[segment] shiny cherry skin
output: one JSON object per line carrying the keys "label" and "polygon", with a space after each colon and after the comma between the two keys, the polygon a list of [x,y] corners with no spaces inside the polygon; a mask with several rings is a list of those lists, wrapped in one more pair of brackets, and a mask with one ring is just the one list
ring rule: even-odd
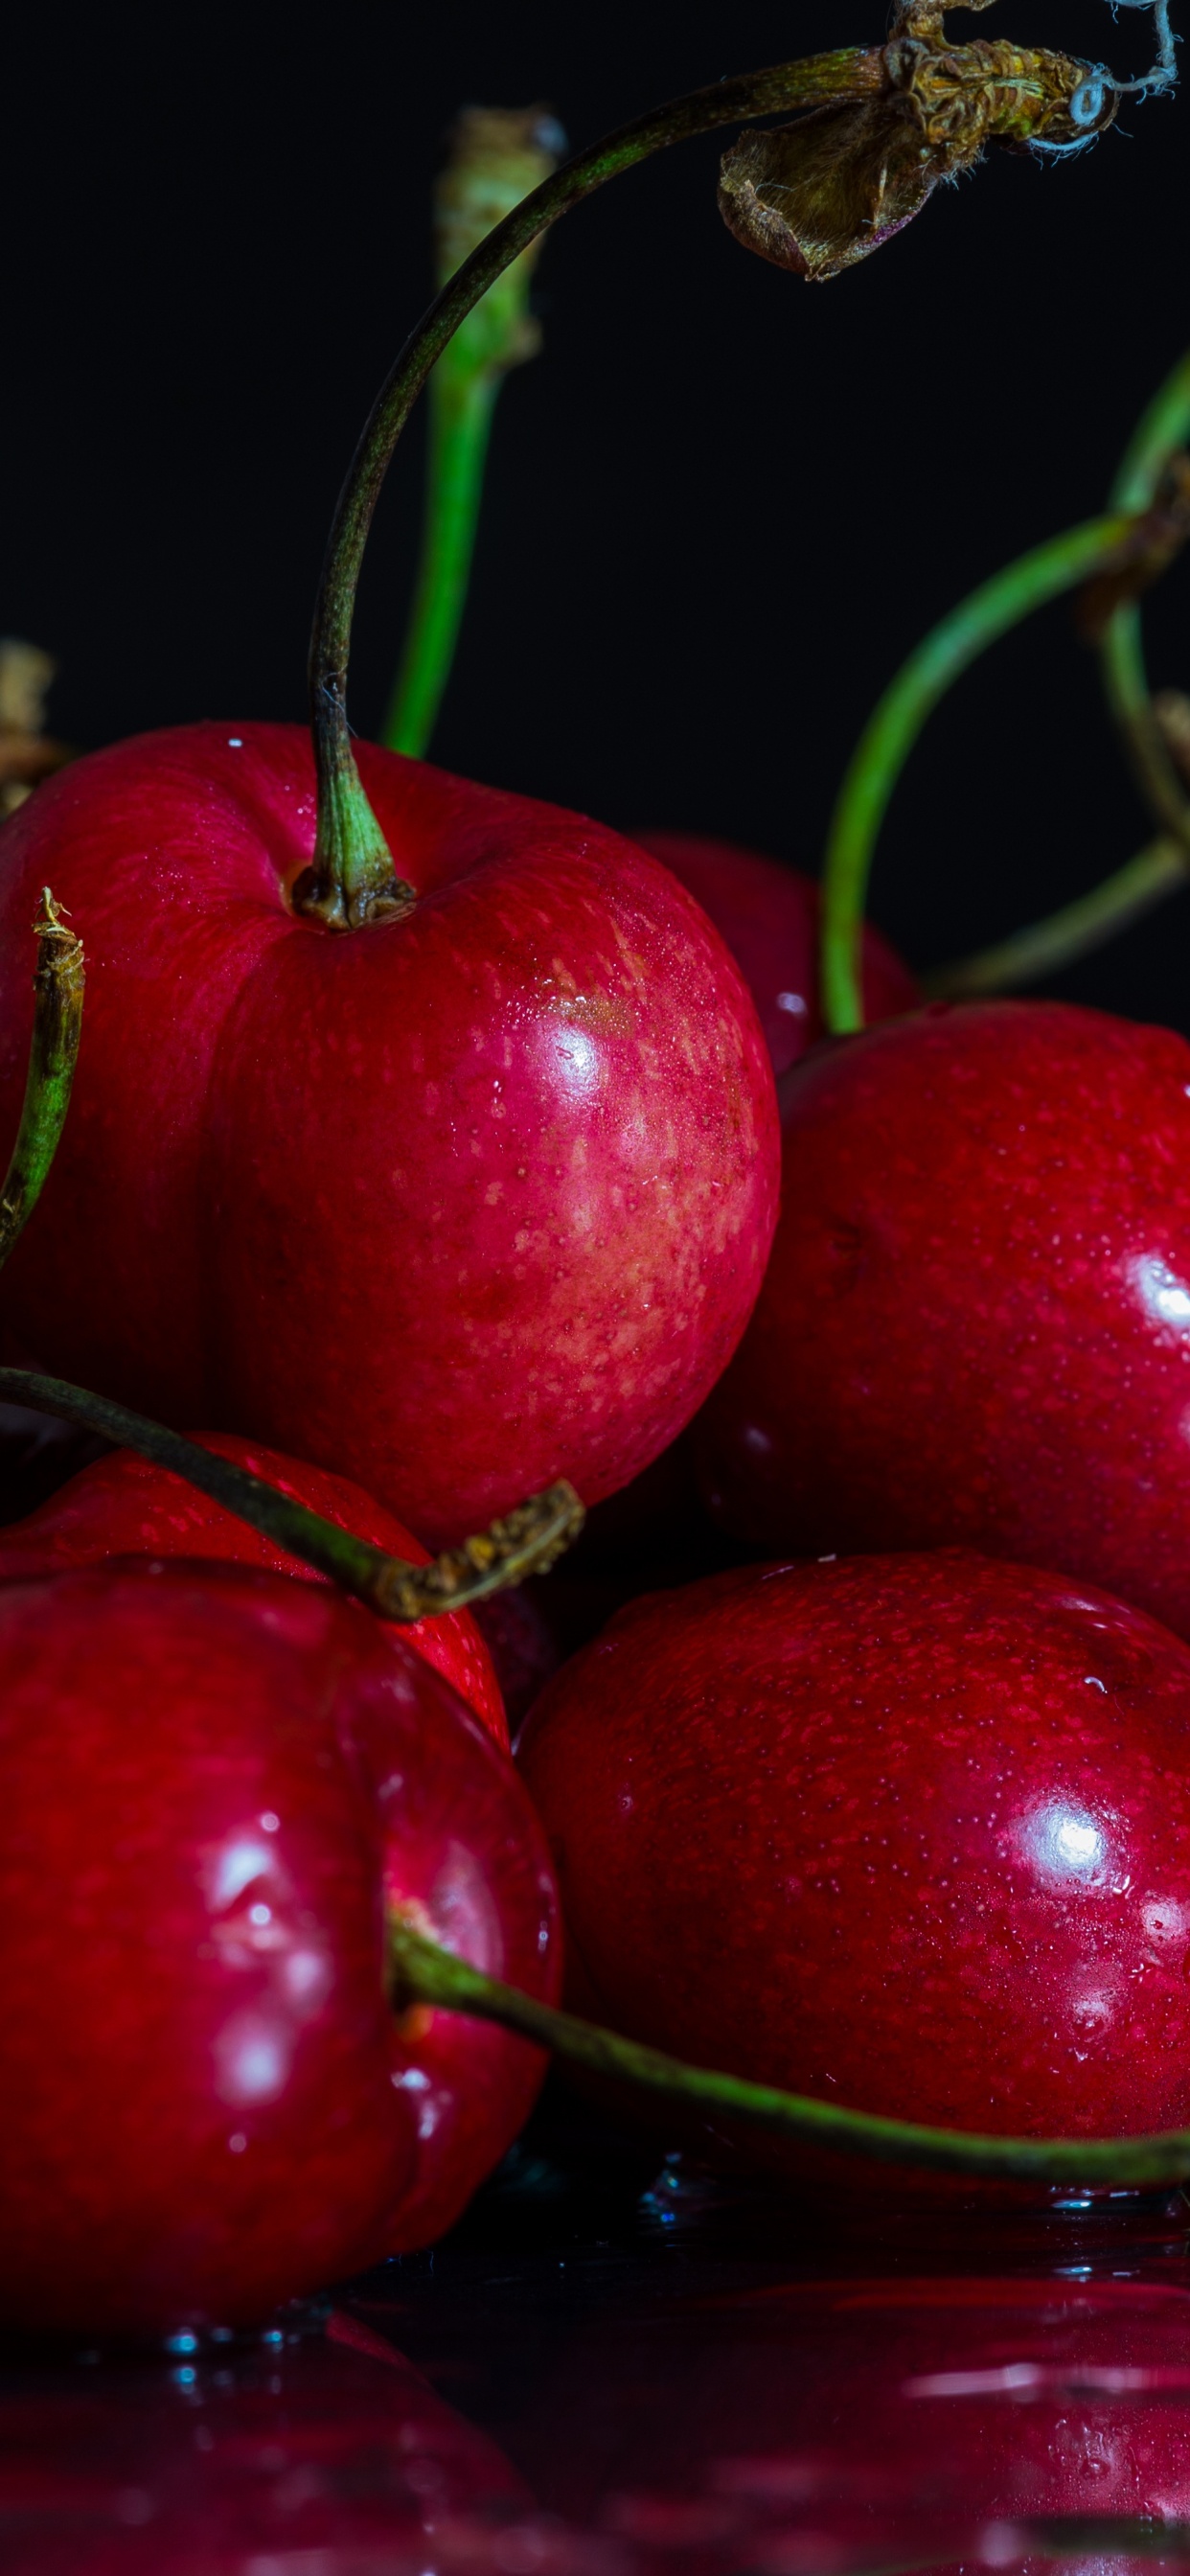
{"label": "shiny cherry skin", "polygon": [[314,800],[310,743],[300,727],[205,724],[127,742],[77,763],[22,808],[0,840],[0,1116],[15,1133],[30,1032],[29,926],[43,884],[67,906],[88,954],[87,1034],[65,1136],[37,1216],[5,1273],[0,1306],[12,1340],[55,1370],[169,1420],[236,1427],[360,1482],[438,1547],[565,1474],[588,1502],[628,1481],[690,1418],[734,1350],[756,1296],[776,1221],[780,1145],[771,1071],[750,995],[717,933],[675,879],[627,841],[580,816],[468,783],[364,744],[359,766],[399,869],[418,897],[409,915],[343,936],[293,914],[287,894],[313,858]]}
{"label": "shiny cherry skin", "polygon": [[239,1566],[126,1563],[0,1587],[0,2324],[102,2335],[253,2321],[295,2295],[441,2233],[516,2133],[539,2087],[541,2056],[501,2031],[422,2010],[395,2021],[385,1993],[384,1904],[411,1904],[439,1938],[492,1971],[547,1995],[556,1987],[555,1893],[545,1847],[514,1771],[441,1677],[360,1608],[328,1590]]}
{"label": "shiny cherry skin", "polygon": [[[1056,1575],[949,1551],[739,1570],[632,1606],[550,1683],[529,1718],[520,1759],[558,1865],[576,2004],[631,2034],[691,2059],[869,2112],[976,2130],[1054,2135],[1119,2134],[1190,2124],[1190,1648],[1141,1613]],[[738,2129],[755,2160],[805,2167],[803,2152]]]}
{"label": "shiny cherry skin", "polygon": [[[714,924],[742,970],[756,1005],[777,1076],[788,1071],[823,1034],[819,979],[819,886],[801,871],[739,845],[716,838],[665,829],[649,829],[632,835],[639,845],[661,860],[690,892]],[[890,944],[868,923],[863,934],[863,983],[866,1020],[872,1022],[912,1010],[922,998],[914,978]]]}
{"label": "shiny cherry skin", "polygon": [[1093,1580],[1190,1635],[1190,1047],[1180,1035],[1069,1005],[1002,1002],[930,1009],[818,1053],[783,1086],[783,1213],[762,1297],[744,1345],[697,1426],[699,1468],[712,1510],[735,1535],[765,1548],[810,1553],[963,1543]]}
{"label": "shiny cherry skin", "polygon": [[[178,1476],[131,1451],[119,1449],[84,1469],[23,1520],[0,1528],[0,1582],[128,1556],[225,1560],[269,1569],[318,1585],[328,1580]],[[358,1537],[418,1565],[428,1562],[427,1551],[393,1515],[348,1481],[232,1434],[197,1434],[196,1443],[239,1466]],[[471,1614],[462,1611],[394,1628],[393,1632],[445,1677],[504,1750],[508,1747],[507,1717],[492,1657]]]}

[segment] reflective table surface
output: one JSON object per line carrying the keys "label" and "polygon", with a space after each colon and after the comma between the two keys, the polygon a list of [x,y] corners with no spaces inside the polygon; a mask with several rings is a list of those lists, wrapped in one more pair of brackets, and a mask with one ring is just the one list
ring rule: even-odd
{"label": "reflective table surface", "polygon": [[182,2341],[163,2354],[7,2349],[0,2364],[0,2568],[9,2576],[422,2576],[821,2576],[888,2576],[915,2568],[1078,2569],[1081,2575],[1190,2561],[1190,2209],[1179,2195],[1003,2214],[898,2202],[892,2177],[856,2169],[854,2200],[828,2211],[702,2171],[590,2113],[555,2087],[523,2140],[450,2240],[280,2316],[262,2336]]}

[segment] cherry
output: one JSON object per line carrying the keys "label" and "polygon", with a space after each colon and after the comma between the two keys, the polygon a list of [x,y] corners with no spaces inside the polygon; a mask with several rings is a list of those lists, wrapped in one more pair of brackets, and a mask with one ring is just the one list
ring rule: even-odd
{"label": "cherry", "polygon": [[[230,1560],[267,1568],[315,1584],[328,1579],[178,1476],[130,1450],[118,1450],[85,1468],[25,1519],[0,1530],[0,1582],[133,1555]],[[197,1435],[197,1444],[239,1465],[337,1525],[413,1564],[429,1562],[427,1553],[398,1520],[348,1481],[233,1435]],[[463,1610],[401,1626],[395,1633],[445,1677],[506,1751],[509,1739],[504,1705],[491,1654],[470,1611]]]}
{"label": "cherry", "polygon": [[[1190,2109],[1190,1649],[1141,1613],[1047,1572],[946,1552],[738,1570],[628,1608],[546,1688],[529,1719],[520,1757],[559,1869],[576,2008],[681,2057],[867,2112],[983,2132],[1060,2136],[1122,2135],[1184,2124]],[[797,2170],[828,2170],[825,2159],[739,2129],[741,2151]]]}
{"label": "cherry", "polygon": [[51,882],[88,947],[87,1033],[63,1143],[37,1216],[4,1275],[3,1314],[25,1349],[62,1373],[172,1420],[227,1423],[356,1478],[438,1546],[566,1473],[587,1502],[628,1481],[691,1417],[735,1347],[758,1289],[775,1221],[780,1149],[769,1065],[748,992],[717,934],[673,878],[625,841],[586,820],[361,746],[363,779],[402,874],[418,890],[412,910],[344,936],[288,908],[314,850],[314,777],[308,738],[295,727],[203,725],[143,738],[74,764],[11,821],[0,897],[3,1051],[0,1115],[14,1123],[28,1052],[27,929],[36,890]]}
{"label": "cherry", "polygon": [[544,1846],[514,1772],[438,1673],[362,1609],[331,1591],[240,1566],[126,1563],[0,1587],[0,2322],[19,2327],[136,2333],[258,2318],[277,2301],[439,2235],[516,2133],[538,2089],[541,2055],[500,2031],[421,2009],[394,2020],[386,1990],[384,1904],[409,1906],[453,1949],[542,1994],[555,1989],[554,1891]]}
{"label": "cherry", "polygon": [[[778,1076],[792,1067],[822,1034],[818,970],[819,888],[813,879],[786,865],[726,841],[665,830],[648,830],[633,836],[680,879],[718,929],[748,981]],[[581,1568],[589,1568],[616,1584],[616,1605],[596,1585],[591,1591],[581,1641],[593,1634],[620,1600],[708,1570],[716,1542],[699,1495],[689,1430],[626,1487],[593,1509],[577,1560],[551,1586],[544,1605],[547,1622],[570,1606],[572,1621],[581,1608],[573,1589]],[[913,1009],[921,997],[909,972],[878,931],[865,931],[864,988],[868,1018],[877,1019]]]}
{"label": "cherry", "polygon": [[[823,1033],[819,986],[819,886],[801,871],[736,844],[711,837],[661,829],[634,832],[634,841],[661,860],[691,893],[714,924],[742,970],[756,1005],[777,1076],[788,1070]],[[863,934],[863,983],[866,1018],[871,1022],[912,1010],[921,998],[915,980],[890,944],[868,923]]]}
{"label": "cherry", "polygon": [[740,1353],[704,1412],[696,1437],[704,1488],[720,1521],[750,1543],[806,1553],[963,1542],[1100,1583],[1190,1634],[1190,1054],[1182,1037],[1069,1005],[1003,1002],[931,1008],[820,1053],[795,1072],[783,1093],[783,1213],[762,1297]]}

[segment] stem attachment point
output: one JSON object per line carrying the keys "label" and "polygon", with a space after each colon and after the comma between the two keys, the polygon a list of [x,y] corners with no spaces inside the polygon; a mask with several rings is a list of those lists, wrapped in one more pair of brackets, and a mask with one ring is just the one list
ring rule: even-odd
{"label": "stem attachment point", "polygon": [[1017,2137],[937,2128],[848,2109],[721,2072],[697,2067],[565,2012],[486,1975],[424,1934],[411,1914],[394,1906],[388,1920],[390,1996],[395,2012],[426,2004],[497,2023],[606,2079],[638,2088],[702,2116],[739,2118],[775,2132],[883,2162],[984,2177],[1012,2178],[1037,2182],[1156,2185],[1181,2181],[1190,2176],[1190,2130],[1110,2138]]}
{"label": "stem attachment point", "polygon": [[399,876],[385,838],[360,778],[343,715],[328,687],[332,703],[322,718],[328,755],[322,773],[324,791],[320,798],[314,862],[296,879],[291,896],[292,909],[302,917],[320,920],[330,931],[350,931],[407,916],[417,903],[415,889]]}

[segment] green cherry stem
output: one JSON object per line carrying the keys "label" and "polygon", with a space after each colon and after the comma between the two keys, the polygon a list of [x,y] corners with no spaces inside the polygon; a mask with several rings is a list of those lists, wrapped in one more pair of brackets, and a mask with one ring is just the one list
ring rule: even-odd
{"label": "green cherry stem", "polygon": [[607,182],[661,150],[724,125],[823,102],[861,100],[879,91],[886,75],[883,48],[848,48],[730,79],[671,102],[604,138],[557,170],[506,216],[471,253],[416,326],[379,393],[353,460],[335,513],[313,625],[309,664],[311,717],[318,790],[318,817],[314,863],[294,890],[295,909],[341,931],[409,910],[415,896],[399,876],[358,775],[346,713],[346,685],[353,612],[366,539],[389,462],[415,401],[457,329],[510,266],[554,223]]}
{"label": "green cherry stem", "polygon": [[990,2177],[1008,2177],[1057,2183],[1164,2184],[1190,2177],[1190,2131],[1178,2130],[1114,2139],[1050,2139],[1011,2137],[938,2129],[857,2112],[686,2063],[553,2007],[484,1974],[424,1935],[400,1909],[392,1909],[388,1929],[393,2004],[398,2011],[419,2003],[495,2022],[599,2076],[627,2083],[689,2110],[743,2119],[770,2130],[884,2162]]}
{"label": "green cherry stem", "polygon": [[823,874],[822,911],[822,982],[824,1019],[832,1035],[860,1030],[864,1023],[860,970],[860,942],[872,861],[881,825],[905,763],[931,712],[954,683],[989,646],[1037,609],[1113,567],[1144,524],[1143,514],[1119,511],[1048,540],[982,585],[935,627],[904,665],[876,707],[848,765],[830,827]]}
{"label": "green cherry stem", "polygon": [[[421,758],[428,747],[455,655],[472,565],[494,409],[507,371],[538,354],[541,333],[529,311],[529,291],[540,239],[519,255],[465,318],[428,380],[428,455],[421,554],[410,621],[382,740],[390,749]],[[449,159],[435,187],[436,286],[443,289],[471,252],[519,201],[553,172],[565,141],[553,119],[540,106],[521,111],[469,108],[457,120]]]}
{"label": "green cherry stem", "polygon": [[1105,944],[1186,884],[1186,859],[1180,844],[1167,838],[1153,842],[1097,887],[1033,925],[924,975],[920,980],[927,997],[962,999],[1020,989],[1040,981]]}
{"label": "green cherry stem", "polygon": [[181,1477],[391,1622],[407,1623],[451,1612],[547,1569],[578,1534],[585,1515],[575,1491],[564,1479],[422,1568],[396,1558],[330,1522],[247,1471],[165,1427],[103,1397],[51,1377],[18,1368],[0,1366],[0,1398],[81,1424],[117,1445],[129,1447]]}
{"label": "green cherry stem", "polygon": [[33,1037],[19,1131],[0,1196],[0,1266],[7,1260],[37,1203],[51,1167],[68,1111],[80,1038],[85,988],[84,957],[81,942],[66,926],[47,887],[34,928],[38,943]]}
{"label": "green cherry stem", "polygon": [[[1101,664],[1107,699],[1124,741],[1136,782],[1163,835],[1092,889],[1044,920],[966,957],[948,963],[922,979],[927,994],[956,999],[1025,986],[1062,969],[1103,944],[1184,886],[1190,873],[1190,808],[1148,688],[1139,605],[1128,599],[1111,613],[1101,643]],[[1171,459],[1190,438],[1190,357],[1181,357],[1139,421],[1112,487],[1111,507],[1142,512],[1153,506]]]}
{"label": "green cherry stem", "polygon": [[[1108,703],[1125,744],[1139,789],[1158,827],[1181,846],[1185,871],[1190,870],[1190,802],[1166,744],[1151,698],[1145,661],[1140,606],[1135,600],[1125,600],[1112,612],[1101,642],[1101,664]],[[1108,506],[1141,511],[1153,507],[1172,457],[1190,440],[1190,353],[1178,361],[1140,421],[1113,484]]]}

